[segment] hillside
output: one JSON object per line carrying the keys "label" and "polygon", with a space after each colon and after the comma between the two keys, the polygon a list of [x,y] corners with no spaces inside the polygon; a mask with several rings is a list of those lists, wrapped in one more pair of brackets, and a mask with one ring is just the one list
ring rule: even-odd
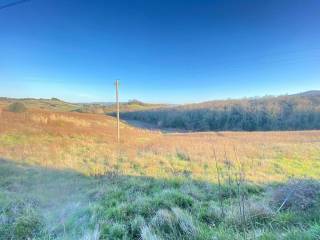
{"label": "hillside", "polygon": [[[51,111],[62,112],[77,112],[82,113],[105,114],[112,114],[116,109],[116,105],[113,103],[96,103],[69,103],[56,98],[46,99],[24,98],[12,98],[0,97],[0,109],[6,109],[10,104],[19,102],[25,105],[29,109],[47,110]],[[130,100],[129,102],[120,102],[120,110],[126,112],[144,110],[154,109],[166,106],[168,105],[163,104],[156,104],[146,103],[136,100]]]}
{"label": "hillside", "polygon": [[320,95],[320,90],[310,90],[312,91],[301,92],[303,93],[293,94],[294,95],[295,95],[307,97],[319,97]]}
{"label": "hillside", "polygon": [[274,97],[272,96],[257,98],[222,100],[205,102],[196,104],[192,104],[141,111],[125,112],[121,114],[123,119],[147,122],[161,128],[173,128],[194,131],[222,131],[231,130],[260,131],[283,130],[303,130],[320,129],[320,91],[310,91],[304,93]]}
{"label": "hillside", "polygon": [[[84,104],[79,108],[75,110],[75,111],[83,113],[92,113],[105,114],[109,114],[113,115],[116,110],[116,104],[112,103],[107,104],[103,103],[86,103],[88,104]],[[167,106],[164,104],[156,104],[146,103],[136,100],[131,100],[127,102],[121,102],[120,105],[120,111],[128,112],[146,110],[161,108]]]}
{"label": "hillside", "polygon": [[32,109],[38,109],[54,111],[65,112],[72,111],[79,108],[81,106],[73,103],[69,103],[56,98],[46,99],[25,98],[12,98],[0,97],[0,108],[5,108],[9,105],[16,102],[23,103],[27,108]]}
{"label": "hillside", "polygon": [[[282,239],[307,239],[316,240],[320,233],[319,222],[318,192],[320,175],[319,154],[320,131],[286,132],[228,132],[169,134],[138,129],[121,122],[121,143],[117,145],[116,134],[116,122],[113,117],[95,114],[28,109],[26,111],[17,113],[4,110],[0,112],[0,160],[0,204],[0,234],[7,239],[101,239],[136,240],[165,239],[209,240],[213,238],[222,239],[250,239],[260,236],[256,239]],[[297,191],[281,211],[277,211],[287,196],[292,190]]]}

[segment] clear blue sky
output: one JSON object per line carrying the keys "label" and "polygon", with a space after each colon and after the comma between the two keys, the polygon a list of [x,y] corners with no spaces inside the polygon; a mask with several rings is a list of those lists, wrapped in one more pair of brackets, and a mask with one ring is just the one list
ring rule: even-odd
{"label": "clear blue sky", "polygon": [[[233,98],[285,94],[320,88],[320,0],[314,0],[191,0],[178,1],[172,0],[120,0],[116,1],[96,0],[32,0],[25,3],[0,10],[0,96],[17,97],[56,97],[75,102],[102,101],[114,101],[114,79],[119,78],[121,82],[121,100],[136,99],[151,102],[162,102],[179,103],[196,102],[214,99]],[[11,2],[16,0],[0,0],[0,7]]]}

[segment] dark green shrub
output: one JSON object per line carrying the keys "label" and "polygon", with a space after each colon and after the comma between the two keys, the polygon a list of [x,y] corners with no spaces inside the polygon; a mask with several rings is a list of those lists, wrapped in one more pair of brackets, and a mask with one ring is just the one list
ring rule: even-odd
{"label": "dark green shrub", "polygon": [[11,104],[7,107],[7,109],[8,111],[18,113],[25,112],[27,109],[25,105],[23,103],[19,102],[15,102]]}
{"label": "dark green shrub", "polygon": [[27,215],[19,217],[16,221],[14,225],[14,233],[15,239],[31,239],[37,236],[39,236],[43,228],[43,226],[42,222],[38,216],[33,214],[29,214],[31,215]]}

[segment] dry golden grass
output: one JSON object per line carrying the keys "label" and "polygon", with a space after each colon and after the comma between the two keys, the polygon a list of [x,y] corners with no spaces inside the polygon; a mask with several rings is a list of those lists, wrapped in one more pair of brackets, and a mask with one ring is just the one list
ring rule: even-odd
{"label": "dry golden grass", "polygon": [[0,114],[0,157],[16,161],[45,166],[49,168],[71,169],[90,175],[102,174],[109,171],[119,171],[129,175],[141,175],[157,177],[166,177],[186,175],[199,179],[215,181],[217,177],[215,163],[214,152],[216,152],[218,164],[225,178],[230,175],[234,176],[241,169],[247,180],[258,182],[284,181],[291,177],[310,177],[320,179],[320,131],[284,132],[221,132],[199,133],[166,134],[134,128],[123,123],[121,125],[121,144],[117,145],[116,134],[116,121],[112,117],[100,115],[64,112],[53,112],[41,110],[29,110],[24,113],[13,113],[3,110]]}

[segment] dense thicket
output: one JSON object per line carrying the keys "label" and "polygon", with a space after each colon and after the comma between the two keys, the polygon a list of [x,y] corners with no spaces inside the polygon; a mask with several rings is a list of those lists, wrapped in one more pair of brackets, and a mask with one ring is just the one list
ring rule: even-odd
{"label": "dense thicket", "polygon": [[256,131],[261,130],[265,131],[272,130],[293,130],[320,129],[320,94],[292,95],[276,97],[268,97],[253,99],[230,100],[220,101],[215,101],[196,104],[142,111],[128,112],[121,113],[122,119],[138,120],[157,125],[158,127],[169,128],[175,128],[194,131],[225,130],[237,130]]}

